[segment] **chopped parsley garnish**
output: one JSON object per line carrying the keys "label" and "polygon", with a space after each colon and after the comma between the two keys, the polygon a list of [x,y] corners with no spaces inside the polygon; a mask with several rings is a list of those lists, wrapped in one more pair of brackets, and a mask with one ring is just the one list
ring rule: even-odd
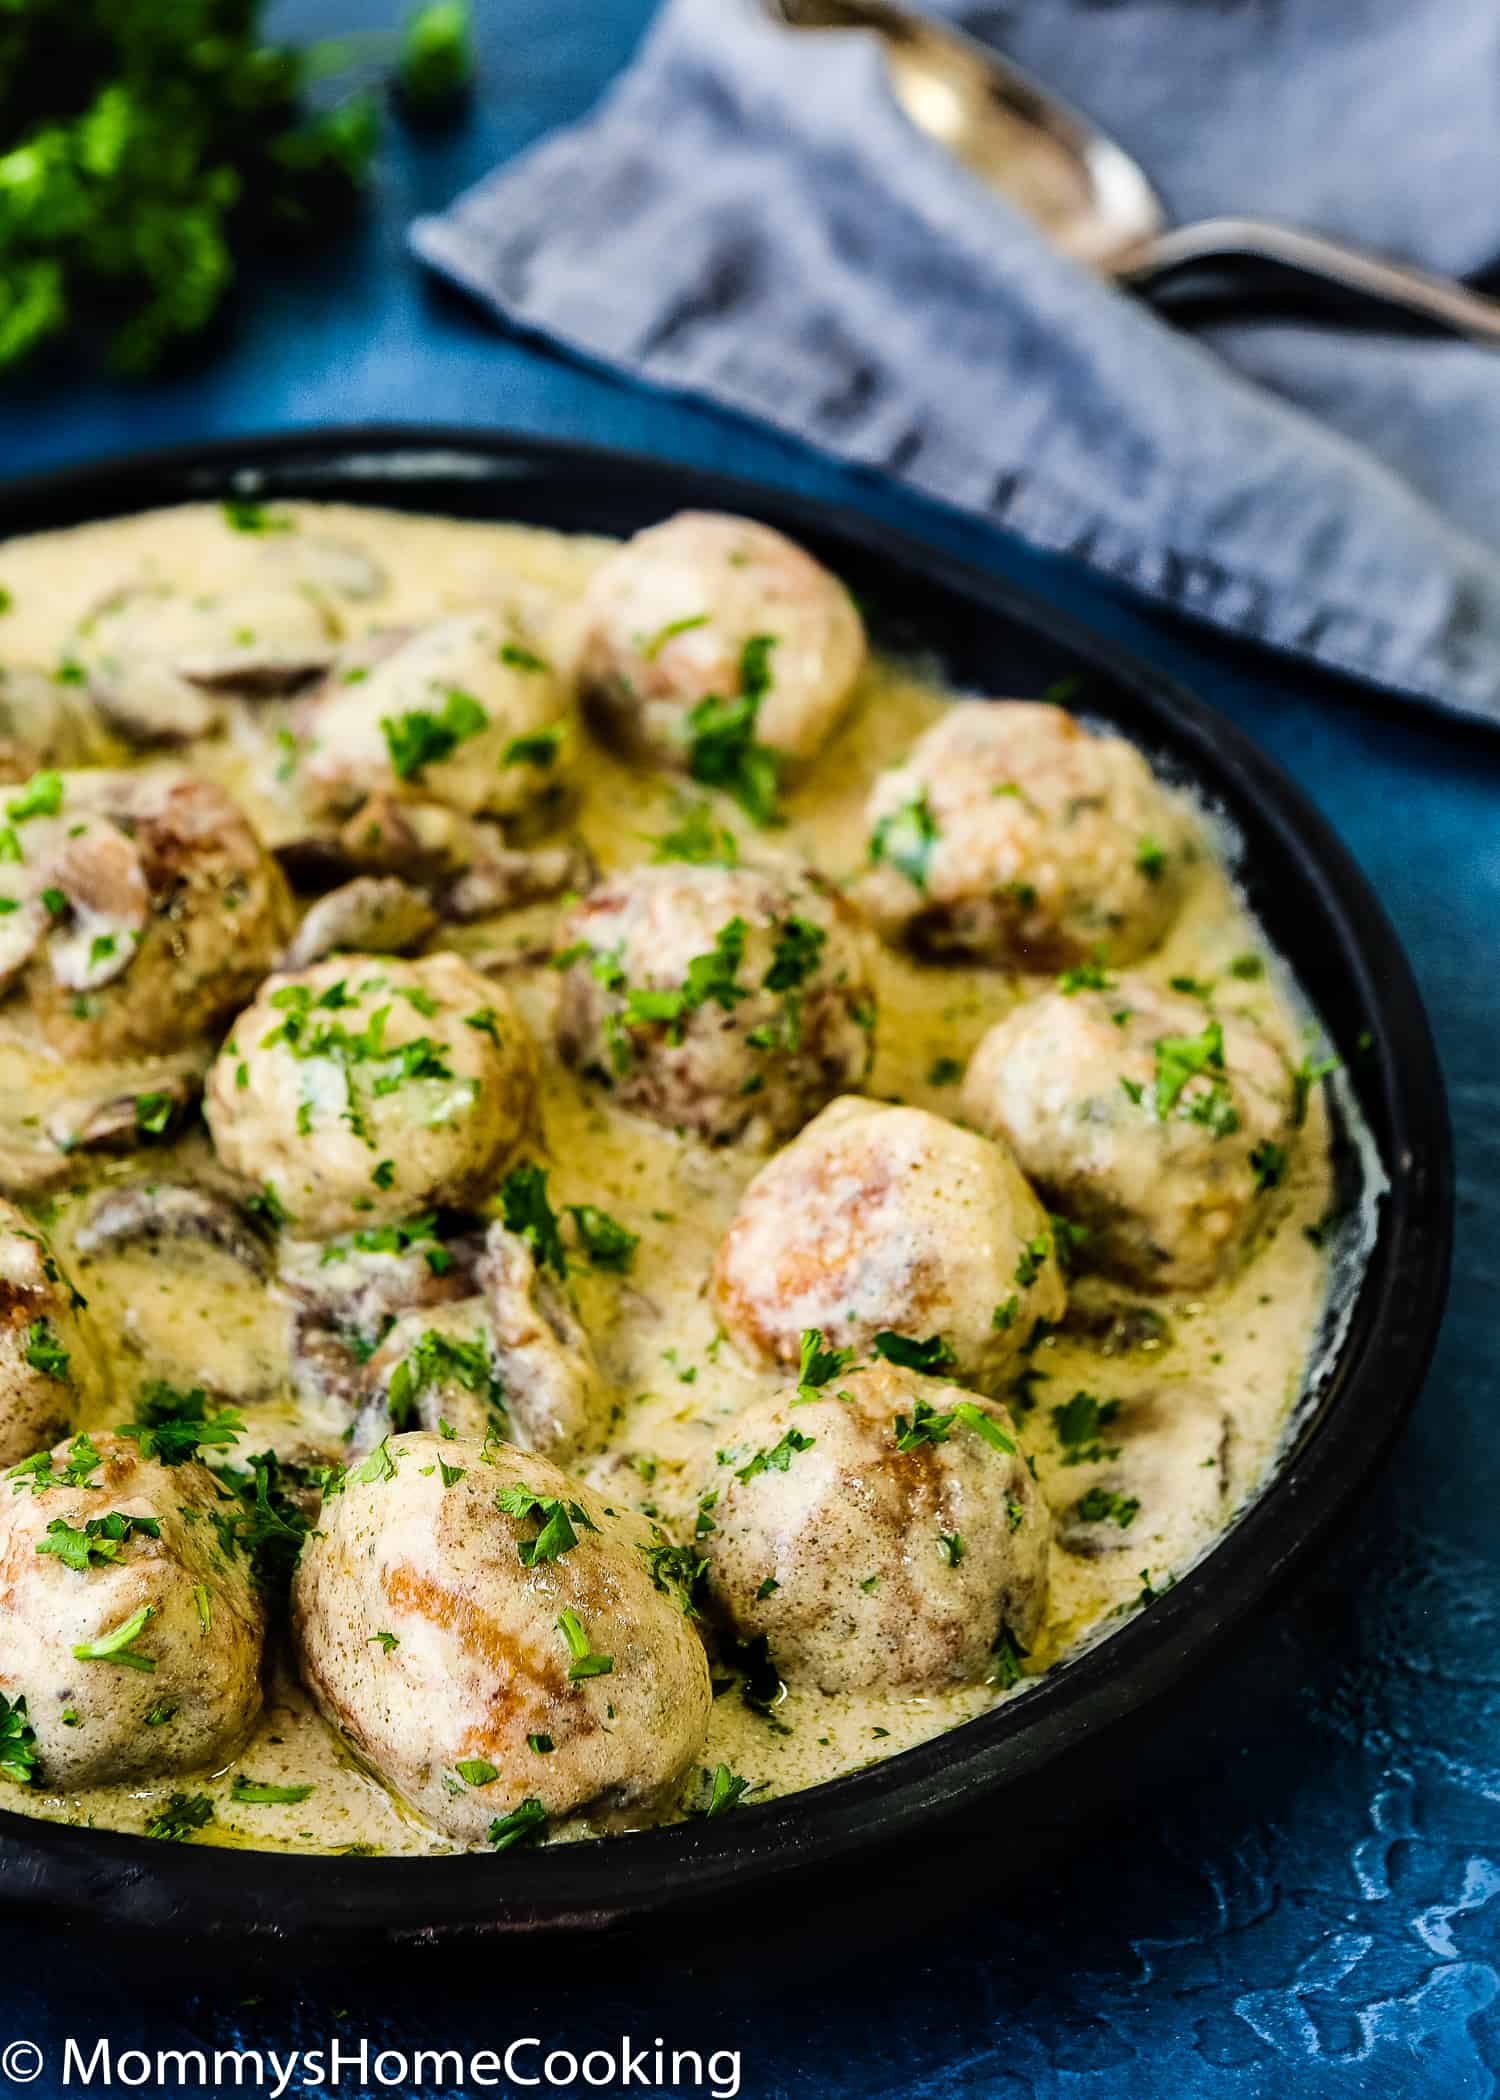
{"label": "chopped parsley garnish", "polygon": [[41,1318],[28,1325],[25,1355],[25,1362],[43,1375],[59,1383],[67,1383],[69,1379],[69,1354],[60,1341],[49,1320]]}
{"label": "chopped parsley garnish", "polygon": [[119,1434],[137,1442],[142,1458],[153,1458],[170,1468],[195,1458],[202,1448],[234,1445],[245,1426],[240,1416],[230,1408],[209,1416],[207,1412],[207,1395],[203,1388],[177,1389],[165,1381],[154,1381],[143,1388],[138,1403],[138,1419],[119,1428]]}
{"label": "chopped parsley garnish", "polygon": [[210,1797],[200,1794],[192,1795],[179,1791],[171,1794],[165,1806],[145,1826],[144,1834],[147,1838],[167,1842],[185,1842],[214,1819],[214,1806]]}
{"label": "chopped parsley garnish", "polygon": [[1105,1448],[1100,1441],[1100,1433],[1111,1425],[1118,1415],[1120,1403],[1116,1400],[1102,1402],[1093,1394],[1080,1389],[1066,1402],[1050,1409],[1052,1423],[1063,1452],[1063,1463],[1069,1466],[1118,1457],[1118,1448]]}
{"label": "chopped parsley garnish", "polygon": [[632,1233],[601,1209],[591,1204],[567,1205],[588,1260],[594,1268],[622,1274],[631,1268],[639,1243],[639,1235]]}
{"label": "chopped parsley garnish", "polygon": [[1075,1224],[1060,1215],[1049,1214],[1053,1248],[1058,1262],[1065,1275],[1071,1273],[1077,1255],[1090,1237],[1090,1228]]}
{"label": "chopped parsley garnish", "polygon": [[1287,1162],[1287,1149],[1271,1140],[1264,1140],[1256,1145],[1251,1152],[1249,1162],[1253,1174],[1255,1192],[1260,1193],[1276,1188],[1283,1180]]}
{"label": "chopped parsley garnish", "polygon": [[343,1239],[330,1240],[322,1255],[321,1262],[324,1267],[345,1258],[352,1251],[375,1254],[401,1255],[419,1248],[430,1273],[439,1276],[446,1274],[452,1266],[452,1256],[439,1240],[439,1220],[436,1213],[428,1212],[410,1220],[362,1229]]}
{"label": "chopped parsley garnish", "polygon": [[766,1576],[756,1589],[756,1601],[765,1601],[780,1588],[779,1582],[772,1576]]}
{"label": "chopped parsley garnish", "polygon": [[12,823],[20,823],[34,817],[56,815],[62,807],[64,786],[62,773],[54,770],[42,770],[32,775],[19,792],[5,804],[5,813]]}
{"label": "chopped parsley garnish", "polygon": [[19,1695],[12,1701],[0,1692],[0,1776],[20,1786],[40,1784],[39,1760],[35,1745],[35,1732],[27,1717],[27,1702],[24,1695]]}
{"label": "chopped parsley garnish", "polygon": [[137,1135],[144,1140],[162,1137],[167,1133],[173,1120],[177,1105],[176,1097],[167,1092],[148,1092],[134,1097],[134,1118]]}
{"label": "chopped parsley garnish", "polygon": [[470,1787],[479,1788],[493,1783],[498,1777],[498,1770],[491,1762],[482,1758],[469,1758],[457,1762],[454,1768],[460,1778]]}
{"label": "chopped parsley garnish", "polygon": [[898,1451],[907,1451],[925,1444],[935,1444],[948,1441],[955,1424],[967,1428],[996,1450],[1013,1454],[1016,1448],[1013,1441],[994,1419],[971,1401],[963,1401],[947,1412],[936,1410],[924,1398],[914,1400],[911,1418],[899,1412],[891,1420]]}
{"label": "chopped parsley garnish", "polygon": [[1051,1242],[1047,1233],[1043,1232],[1034,1235],[1024,1243],[1019,1257],[1013,1279],[1019,1289],[1026,1290],[1031,1288],[1038,1279],[1051,1248]]}
{"label": "chopped parsley garnish", "polygon": [[532,1567],[544,1562],[558,1560],[578,1545],[578,1527],[597,1532],[598,1527],[579,1503],[542,1495],[519,1482],[510,1487],[497,1489],[494,1500],[499,1511],[520,1521],[534,1519],[540,1527],[535,1536],[518,1541],[518,1558],[523,1566]]}
{"label": "chopped parsley garnish", "polygon": [[388,1417],[399,1428],[410,1427],[415,1420],[420,1394],[453,1383],[487,1402],[499,1414],[504,1415],[504,1387],[494,1373],[488,1342],[482,1333],[467,1343],[436,1329],[428,1329],[420,1336],[391,1374],[387,1392]]}
{"label": "chopped parsley garnish", "polygon": [[456,687],[447,690],[440,715],[425,709],[409,710],[396,717],[383,717],[380,724],[395,775],[403,781],[415,779],[427,766],[447,759],[459,744],[483,732],[488,727],[489,717],[473,696]]}
{"label": "chopped parsley garnish", "polygon": [[824,1387],[853,1360],[853,1349],[828,1348],[822,1330],[814,1328],[801,1331],[797,1399],[809,1403],[819,1397],[818,1389]]}
{"label": "chopped parsley garnish", "polygon": [[556,1620],[557,1630],[562,1634],[572,1659],[568,1672],[569,1681],[578,1681],[611,1673],[613,1669],[613,1658],[591,1652],[589,1641],[576,1614],[571,1609],[565,1609]]}
{"label": "chopped parsley garnish", "polygon": [[637,651],[645,662],[654,662],[664,646],[676,636],[704,627],[709,623],[710,615],[705,611],[676,618],[665,623],[651,635],[637,638]]}
{"label": "chopped parsley garnish", "polygon": [[231,1799],[238,1804],[261,1805],[294,1805],[307,1799],[315,1790],[314,1783],[283,1785],[252,1780],[242,1773],[236,1773],[231,1787]]}
{"label": "chopped parsley garnish", "polygon": [[555,1748],[553,1738],[545,1732],[534,1732],[527,1735],[528,1746],[534,1754],[543,1755],[551,1754]]}
{"label": "chopped parsley garnish", "polygon": [[505,641],[498,652],[500,662],[510,668],[536,673],[546,672],[551,668],[546,659],[533,651],[513,641]]}
{"label": "chopped parsley garnish", "polygon": [[937,1542],[937,1550],[944,1563],[951,1568],[957,1568],[961,1563],[965,1550],[965,1542],[960,1534],[939,1534]]}
{"label": "chopped parsley garnish", "polygon": [[1173,976],[1169,981],[1171,989],[1180,993],[1197,999],[1206,1004],[1211,1002],[1215,987],[1212,980],[1201,980],[1187,974]]}
{"label": "chopped parsley garnish", "polygon": [[717,864],[732,867],[737,866],[739,859],[737,842],[732,832],[718,823],[711,805],[704,800],[689,804],[682,812],[678,826],[654,840],[653,863],[684,862],[697,865]]}
{"label": "chopped parsley garnish", "polygon": [[19,1493],[28,1489],[34,1494],[41,1494],[55,1487],[96,1487],[101,1484],[91,1477],[95,1468],[103,1462],[101,1456],[86,1432],[81,1432],[70,1444],[67,1458],[60,1472],[53,1469],[51,1453],[45,1451],[37,1453],[13,1467],[5,1477],[15,1483],[14,1492]]}
{"label": "chopped parsley garnish", "polygon": [[962,1077],[964,1069],[962,1061],[949,1056],[939,1056],[933,1060],[927,1074],[927,1083],[935,1088],[953,1085]]}
{"label": "chopped parsley garnish", "polygon": [[390,1451],[388,1438],[383,1438],[349,1477],[357,1484],[370,1485],[396,1478],[398,1469],[395,1455]]}
{"label": "chopped parsley garnish", "polygon": [[919,890],[926,891],[931,854],[941,835],[939,827],[930,809],[925,787],[908,802],[879,820],[869,840],[869,859],[875,863],[884,862],[894,867]]}
{"label": "chopped parsley garnish", "polygon": [[525,1240],[538,1266],[551,1269],[560,1279],[567,1275],[567,1259],[556,1216],[547,1197],[547,1171],[532,1163],[524,1163],[512,1169],[505,1178],[499,1192],[504,1228]]}
{"label": "chopped parsley garnish", "polygon": [[271,1597],[284,1597],[310,1524],[294,1489],[316,1484],[325,1493],[336,1492],[336,1473],[325,1468],[299,1466],[268,1451],[249,1456],[245,1467],[213,1466],[214,1478],[231,1499],[213,1515],[214,1527],[225,1550],[240,1553],[248,1562],[257,1587]]}
{"label": "chopped parsley garnish", "polygon": [[1029,1652],[1003,1622],[992,1649],[992,1662],[986,1680],[1002,1689],[1010,1690],[1021,1682],[1023,1675],[1022,1662]]}
{"label": "chopped parsley garnish", "polygon": [[697,782],[727,791],[757,824],[764,827],[777,822],[781,774],[780,754],[756,741],[755,731],[761,701],[770,685],[769,654],[776,638],[758,635],[747,640],[740,655],[740,693],[732,699],[709,693],[693,707],[687,718],[690,774]]}
{"label": "chopped parsley garnish", "polygon": [[673,1599],[685,1617],[699,1616],[695,1596],[709,1564],[689,1548],[678,1546],[659,1536],[652,1544],[637,1546],[655,1588]]}
{"label": "chopped parsley garnish", "polygon": [[133,1646],[143,1633],[150,1618],[155,1615],[155,1606],[145,1603],[109,1632],[92,1640],[74,1645],[71,1651],[75,1659],[87,1661],[105,1661],[146,1673],[154,1673],[157,1666],[155,1658],[138,1653]]}
{"label": "chopped parsley garnish", "polygon": [[[1175,1111],[1192,1121],[1204,1124],[1217,1139],[1230,1134],[1239,1127],[1239,1118],[1226,1084],[1222,1023],[1213,1019],[1199,1037],[1161,1037],[1154,1045],[1156,1064],[1153,1105],[1156,1116],[1162,1121]],[[1199,1078],[1209,1078],[1210,1086],[1196,1093],[1186,1105],[1179,1107],[1186,1087]]]}
{"label": "chopped parsley garnish", "polygon": [[539,1841],[545,1832],[548,1820],[547,1813],[540,1800],[529,1796],[506,1815],[492,1821],[488,1833],[488,1841],[496,1851],[503,1851],[518,1845]]}
{"label": "chopped parsley garnish", "polygon": [[379,1644],[385,1654],[391,1654],[400,1644],[399,1637],[387,1630],[381,1630],[367,1637],[367,1645],[374,1644]]}
{"label": "chopped parsley garnish", "polygon": [[784,991],[800,986],[816,968],[827,937],[825,929],[792,913],[778,928],[771,965],[763,981],[764,988],[772,992]]}
{"label": "chopped parsley garnish", "polygon": [[1258,953],[1246,952],[1232,958],[1229,965],[1229,972],[1235,978],[1242,981],[1254,981],[1264,976],[1264,961]]}
{"label": "chopped parsley garnish", "polygon": [[502,766],[508,768],[522,763],[539,770],[548,770],[556,764],[563,736],[561,726],[513,738],[507,743],[502,758]]}
{"label": "chopped parsley garnish", "polygon": [[1108,973],[1101,960],[1095,959],[1062,972],[1057,979],[1057,987],[1065,996],[1073,996],[1083,990],[1105,990],[1114,988],[1116,980]]}
{"label": "chopped parsley garnish", "polygon": [[258,502],[230,498],[222,504],[223,518],[230,529],[246,534],[261,534],[294,530],[294,523],[291,518],[273,514]]}
{"label": "chopped parsley garnish", "polygon": [[1335,1054],[1316,1061],[1309,1053],[1293,1072],[1292,1120],[1299,1128],[1305,1121],[1312,1087],[1340,1067],[1341,1061]]}
{"label": "chopped parsley garnish", "polygon": [[1014,1325],[1019,1309],[1019,1297],[1013,1294],[1010,1298],[995,1306],[992,1315],[992,1327],[997,1331],[1006,1332]]}
{"label": "chopped parsley garnish", "polygon": [[899,1367],[932,1375],[953,1369],[958,1361],[954,1350],[942,1335],[934,1335],[918,1341],[889,1330],[881,1330],[875,1335],[872,1346],[875,1355]]}
{"label": "chopped parsley garnish", "polygon": [[737,1806],[752,1786],[752,1782],[733,1774],[727,1765],[719,1763],[711,1776],[709,1801],[703,1812],[708,1819],[727,1812]]}
{"label": "chopped parsley garnish", "polygon": [[279,1198],[273,1185],[267,1183],[261,1191],[247,1199],[244,1206],[247,1213],[253,1218],[274,1230],[279,1230],[291,1221],[291,1216]]}
{"label": "chopped parsley garnish", "polygon": [[1152,883],[1160,881],[1166,870],[1168,857],[1164,848],[1148,835],[1144,835],[1138,840],[1134,866]]}
{"label": "chopped parsley garnish", "polygon": [[36,1544],[36,1554],[56,1557],[72,1570],[85,1573],[91,1566],[103,1566],[119,1560],[132,1534],[160,1538],[160,1524],[158,1519],[129,1515],[117,1511],[100,1518],[87,1519],[82,1527],[71,1526],[64,1518],[55,1518],[48,1524],[46,1536]]}
{"label": "chopped parsley garnish", "polygon": [[817,1439],[792,1428],[771,1448],[756,1451],[747,1463],[736,1471],[736,1477],[742,1484],[767,1471],[787,1472],[793,1456],[811,1448]]}
{"label": "chopped parsley garnish", "polygon": [[1090,1523],[1114,1522],[1120,1529],[1128,1528],[1139,1511],[1140,1506],[1139,1497],[1125,1496],[1096,1485],[1089,1489],[1076,1505],[1076,1513],[1080,1520]]}

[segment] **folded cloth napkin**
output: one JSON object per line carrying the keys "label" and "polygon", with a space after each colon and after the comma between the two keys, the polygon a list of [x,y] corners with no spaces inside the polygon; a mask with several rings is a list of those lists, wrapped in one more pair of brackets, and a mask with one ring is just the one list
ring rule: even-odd
{"label": "folded cloth napkin", "polygon": [[[787,31],[751,0],[668,0],[637,60],[591,116],[497,172],[412,233],[417,252],[507,318],[632,374],[750,412],[844,458],[890,473],[1189,614],[1386,686],[1500,723],[1500,353],[1456,342],[1241,320],[1191,337],[1074,265],[905,120],[868,34]],[[981,9],[931,1],[1095,116],[1142,160],[1178,218],[1229,210],[1284,216],[1459,272],[1500,259],[1500,8],[1491,0],[1014,0]]]}

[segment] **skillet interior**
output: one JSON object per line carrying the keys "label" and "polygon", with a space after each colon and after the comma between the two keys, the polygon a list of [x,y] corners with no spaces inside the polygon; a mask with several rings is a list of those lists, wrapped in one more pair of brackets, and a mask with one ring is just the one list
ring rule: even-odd
{"label": "skillet interior", "polygon": [[1320,818],[1278,770],[1211,709],[1021,594],[881,528],[726,477],[577,447],[437,431],[310,434],[201,448],[14,485],[0,500],[5,532],[35,532],[178,502],[235,495],[351,501],[565,529],[625,534],[685,506],[743,511],[789,531],[844,577],[871,609],[877,642],[936,651],[955,685],[1025,694],[1082,673],[1084,711],[1113,723],[1225,813],[1243,845],[1242,883],[1253,911],[1316,1003],[1390,1184],[1340,1341],[1301,1406],[1275,1474],[1206,1558],[1150,1609],[1040,1680],[1025,1699],[864,1772],[715,1821],[488,1861],[300,1858],[243,1851],[226,1878],[223,1855],[0,1814],[0,1892],[15,1903],[213,1937],[399,1938],[483,1931],[599,1927],[818,1868],[864,1845],[908,1836],[984,1791],[1027,1781],[1188,1673],[1323,1535],[1363,1486],[1415,1399],[1434,1339],[1446,1284],[1452,1196],[1446,1111],[1431,1038],[1410,970],[1372,892]]}

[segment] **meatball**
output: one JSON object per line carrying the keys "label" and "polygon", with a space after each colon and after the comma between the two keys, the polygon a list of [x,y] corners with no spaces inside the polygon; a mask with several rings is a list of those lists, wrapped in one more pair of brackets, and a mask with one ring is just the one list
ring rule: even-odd
{"label": "meatball", "polygon": [[217,729],[223,716],[216,693],[274,694],[289,691],[326,668],[334,654],[340,625],[326,601],[314,589],[256,583],[219,596],[186,596],[155,584],[130,585],[115,592],[82,621],[73,636],[72,655],[86,676],[90,696],[109,725],[130,741],[144,745],[178,745]]}
{"label": "meatball", "polygon": [[225,1496],[205,1466],[193,1461],[171,1467],[143,1458],[128,1439],[104,1434],[60,1446],[14,1479],[0,1502],[0,1687],[10,1699],[25,1696],[44,1784],[57,1791],[158,1776],[225,1762],[247,1734],[260,1709],[265,1612],[244,1557],[223,1545],[216,1523]]}
{"label": "meatball", "polygon": [[1283,1053],[1257,1023],[1228,1015],[1220,1022],[1192,997],[1159,989],[1136,975],[1096,989],[1049,992],[1016,1008],[985,1035],[964,1076],[962,1103],[967,1120],[1011,1144],[1024,1170],[1066,1217],[1087,1229],[1079,1259],[1119,1281],[1166,1292],[1210,1286],[1242,1253],[1268,1191],[1283,1178],[1294,1137],[1294,1085]]}
{"label": "meatball", "polygon": [[821,1329],[831,1345],[867,1352],[882,1332],[930,1346],[923,1365],[989,1386],[1010,1372],[1039,1323],[1060,1321],[1066,1303],[1062,1271],[1048,1218],[1004,1146],[959,1128],[930,1112],[849,1097],[836,1101],[753,1177],[715,1259],[710,1294],[720,1325],[751,1363],[797,1366],[804,1330]]}
{"label": "meatball", "polygon": [[319,808],[346,815],[372,793],[394,790],[470,813],[512,817],[556,796],[565,760],[566,701],[562,687],[544,659],[515,639],[506,620],[487,611],[453,614],[426,626],[378,635],[335,669],[307,706],[300,727],[307,754],[302,770],[309,800]]}
{"label": "meatball", "polygon": [[50,1445],[73,1425],[81,1403],[102,1397],[106,1389],[105,1365],[94,1332],[85,1320],[83,1302],[63,1274],[46,1239],[17,1208],[0,1199],[0,1467],[6,1467]]}
{"label": "meatball", "polygon": [[255,1002],[239,1019],[208,1077],[204,1108],[219,1159],[244,1181],[274,1189],[300,1237],[312,1238],[398,1221],[441,1205],[462,1207],[483,1197],[530,1119],[536,1083],[535,1045],[507,995],[449,952],[412,960],[353,955],[331,958],[303,972],[268,978]]}
{"label": "meatball", "polygon": [[1060,707],[1041,703],[972,701],[953,705],[918,741],[905,762],[877,778],[867,805],[869,866],[852,893],[886,936],[932,954],[1036,971],[1066,967],[1097,955],[1116,962],[1137,958],[1159,942],[1178,908],[1189,841],[1182,819],[1138,752],[1121,738],[1091,733]]}
{"label": "meatball", "polygon": [[712,1700],[705,1651],[669,1575],[671,1554],[646,1520],[609,1504],[545,1460],[502,1445],[414,1433],[392,1437],[349,1474],[304,1548],[293,1586],[293,1615],[305,1676],[325,1714],[385,1782],[449,1835],[478,1844],[496,1822],[531,1804],[550,1817],[587,1809],[647,1809],[667,1795],[702,1749]]}
{"label": "meatball", "polygon": [[566,923],[556,1040],[563,1058],[612,1086],[621,1104],[654,1120],[722,1143],[754,1126],[757,1136],[787,1135],[841,1088],[860,1083],[871,1061],[874,997],[869,937],[848,908],[814,873],[801,869],[664,864],[619,873],[585,898]]}
{"label": "meatball", "polygon": [[10,864],[0,869],[0,889],[12,907],[0,921],[0,985],[24,993],[45,1039],[66,1057],[101,1058],[186,1047],[245,999],[267,970],[290,929],[290,904],[280,872],[233,801],[217,786],[169,768],[126,772],[39,773],[5,803]]}
{"label": "meatball", "polygon": [[1043,1619],[1051,1522],[1004,1408],[970,1391],[885,1364],[838,1372],[809,1398],[793,1388],[750,1405],[733,1423],[733,1441],[705,1486],[709,1593],[741,1638],[766,1637],[777,1667],[791,1679],[806,1674],[824,1691],[936,1692],[984,1676],[998,1640],[1026,1653]]}
{"label": "meatball", "polygon": [[1094,1268],[1131,1285],[1160,1290],[1200,1289],[1212,1284],[1236,1260],[1263,1209],[1265,1193],[1281,1180],[1295,1135],[1294,1084],[1283,1053],[1263,1030],[1245,1018],[1215,1018],[1193,997],[1161,991],[1143,978],[1125,976],[1103,988],[1045,994],[1018,1007],[984,1035],[968,1067],[961,1100],[968,1121],[1011,1144],[1023,1168],[1058,1210],[1088,1230],[1080,1257]]}
{"label": "meatball", "polygon": [[743,698],[752,706],[755,741],[789,760],[811,759],[833,731],[865,662],[866,646],[861,618],[844,586],[801,548],[769,527],[735,516],[687,512],[640,533],[596,569],[583,596],[576,674],[592,716],[610,738],[629,751],[680,767],[689,763],[695,708],[711,696],[722,702]]}

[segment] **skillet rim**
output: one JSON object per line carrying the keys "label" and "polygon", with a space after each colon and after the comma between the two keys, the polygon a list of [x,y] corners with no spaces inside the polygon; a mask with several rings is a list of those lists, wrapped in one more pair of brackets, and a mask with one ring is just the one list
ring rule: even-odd
{"label": "skillet rim", "polygon": [[1446,1100],[1433,1038],[1409,962],[1373,891],[1326,821],[1275,763],[1203,700],[1038,597],[855,510],[689,463],[556,439],[446,426],[376,424],[285,432],[191,443],[0,483],[0,537],[43,531],[178,502],[252,495],[391,503],[438,513],[462,491],[495,486],[494,518],[511,516],[505,497],[525,488],[543,514],[526,520],[572,530],[624,530],[684,507],[738,510],[780,526],[839,565],[892,570],[907,586],[1019,629],[1107,686],[1102,712],[1167,749],[1273,856],[1282,914],[1331,933],[1345,998],[1372,1039],[1353,1074],[1391,1185],[1348,1328],[1320,1397],[1273,1478],[1200,1564],[1103,1642],[1040,1678],[1024,1698],[887,1761],[718,1820],[505,1856],[501,1861],[357,1858],[236,1850],[229,1876],[224,1852],[45,1822],[0,1808],[0,1903],[217,1942],[436,1940],[482,1933],[599,1929],[678,1905],[698,1905],[910,1833],[974,1796],[1029,1776],[1177,1682],[1318,1547],[1370,1480],[1415,1402],[1437,1338],[1452,1252],[1453,1164]]}

